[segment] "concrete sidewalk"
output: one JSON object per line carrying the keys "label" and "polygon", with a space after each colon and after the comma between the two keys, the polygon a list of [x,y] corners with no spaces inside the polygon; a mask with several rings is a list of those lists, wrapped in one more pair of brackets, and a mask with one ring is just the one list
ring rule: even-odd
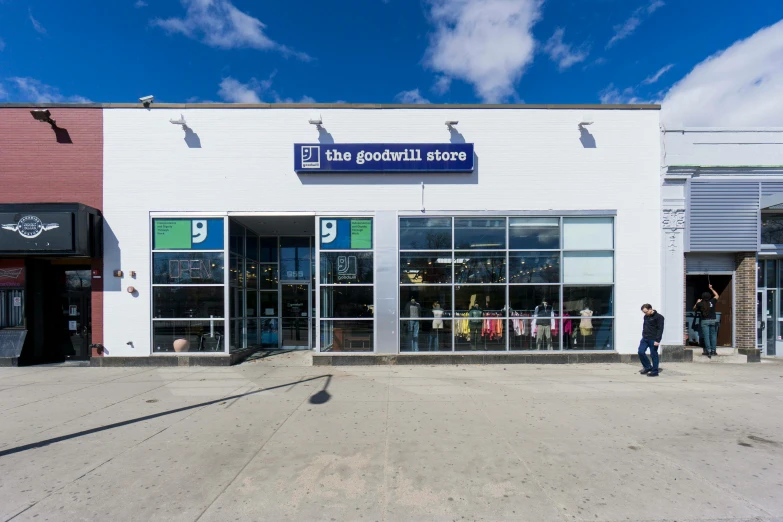
{"label": "concrete sidewalk", "polygon": [[0,520],[175,520],[180,521],[286,520],[319,521],[518,520],[522,521],[783,520],[783,364],[733,365],[668,364],[659,378],[646,378],[632,365],[480,366],[313,368],[298,354],[287,354],[228,368],[76,368],[40,367],[0,369]]}

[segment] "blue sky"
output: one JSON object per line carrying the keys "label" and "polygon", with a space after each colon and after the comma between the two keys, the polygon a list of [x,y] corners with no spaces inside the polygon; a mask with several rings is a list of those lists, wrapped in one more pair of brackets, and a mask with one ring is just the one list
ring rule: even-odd
{"label": "blue sky", "polygon": [[[777,117],[783,127],[783,104],[769,99],[783,84],[783,0],[389,0],[283,1],[251,0],[0,0],[0,101],[63,101],[134,102],[141,96],[153,93],[159,101],[369,102],[378,103],[411,102],[454,103],[503,102],[547,103],[656,102],[672,97],[686,124],[706,124],[710,114],[745,103],[749,88],[753,103],[771,104],[758,116],[731,115],[728,119],[749,125],[771,125]],[[732,78],[725,91],[704,93],[724,78]],[[692,105],[705,97],[713,100],[694,116]],[[740,51],[732,60],[714,54],[727,49]]]}

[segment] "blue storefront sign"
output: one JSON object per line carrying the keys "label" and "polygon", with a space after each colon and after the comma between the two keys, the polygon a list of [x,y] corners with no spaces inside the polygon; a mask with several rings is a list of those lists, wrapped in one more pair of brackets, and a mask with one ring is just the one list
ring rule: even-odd
{"label": "blue storefront sign", "polygon": [[382,144],[369,143],[365,144],[294,144],[295,171],[299,173],[356,172],[392,173],[411,172],[472,172],[474,168],[474,145],[469,143],[451,144]]}

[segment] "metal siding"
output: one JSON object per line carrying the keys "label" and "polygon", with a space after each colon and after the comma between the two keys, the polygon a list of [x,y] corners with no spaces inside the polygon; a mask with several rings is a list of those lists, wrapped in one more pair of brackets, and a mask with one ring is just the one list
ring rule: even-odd
{"label": "metal siding", "polygon": [[759,219],[760,187],[758,182],[729,182],[709,181],[699,182],[695,181],[691,184],[689,198],[689,235],[690,251],[730,252],[757,251],[759,239]]}
{"label": "metal siding", "polygon": [[783,192],[783,182],[774,182],[762,181],[761,184],[761,193],[762,197],[766,197]]}
{"label": "metal siding", "polygon": [[686,254],[686,274],[700,274],[734,272],[735,266],[735,260],[733,254]]}

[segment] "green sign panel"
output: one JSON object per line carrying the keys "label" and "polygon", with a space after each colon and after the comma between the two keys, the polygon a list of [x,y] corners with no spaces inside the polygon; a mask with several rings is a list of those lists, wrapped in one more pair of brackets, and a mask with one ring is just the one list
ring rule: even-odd
{"label": "green sign panel", "polygon": [[372,249],[372,219],[351,219],[351,249]]}
{"label": "green sign panel", "polygon": [[155,249],[191,249],[191,221],[182,219],[178,220],[170,220],[156,219],[154,222],[154,243]]}

